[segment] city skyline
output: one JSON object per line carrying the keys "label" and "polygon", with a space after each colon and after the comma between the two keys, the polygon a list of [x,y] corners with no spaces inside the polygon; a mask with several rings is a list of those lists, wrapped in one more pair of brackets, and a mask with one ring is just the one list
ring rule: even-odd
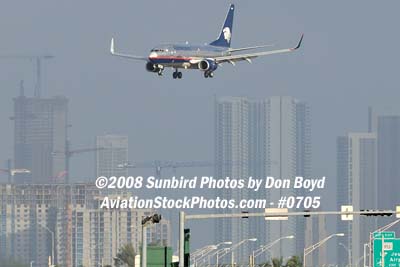
{"label": "city skyline", "polygon": [[[309,105],[292,97],[280,97],[276,96],[263,99],[253,99],[245,97],[220,97],[215,100],[215,162],[230,162],[226,165],[217,165],[215,177],[231,177],[235,178],[246,177],[265,177],[269,176],[293,179],[297,176],[310,177],[311,171],[311,132]],[[215,223],[215,240],[226,240],[231,239],[235,242],[260,234],[258,239],[261,244],[267,244],[284,235],[296,235],[296,241],[277,244],[271,250],[272,255],[280,255],[284,257],[290,255],[300,254],[304,246],[305,221],[297,218],[290,218],[288,222],[266,222],[251,218],[247,220],[233,219],[223,219]],[[216,192],[217,196],[223,196],[227,198],[242,199],[247,199],[251,196],[261,199],[266,199],[270,202],[276,201],[283,195],[304,195],[304,191],[289,189],[261,190],[255,194],[247,190],[230,190],[226,189]],[[242,258],[250,253],[249,247],[254,247],[251,243],[242,247],[239,254]],[[233,209],[228,211],[216,211],[224,213],[233,213],[242,211]]]}
{"label": "city skyline", "polygon": [[[288,96],[306,102],[310,109],[312,141],[309,152],[307,145],[295,147],[310,156],[311,165],[301,171],[312,177],[326,176],[326,189],[321,191],[324,210],[337,210],[337,137],[355,133],[377,133],[377,177],[383,177],[378,186],[378,208],[393,208],[400,200],[391,181],[400,176],[398,139],[400,107],[397,102],[400,96],[397,68],[399,60],[397,26],[400,22],[398,14],[400,3],[392,0],[384,3],[368,0],[321,2],[264,1],[244,2],[235,1],[236,14],[232,47],[244,47],[254,43],[269,43],[278,48],[294,43],[293,37],[305,33],[302,49],[288,56],[281,56],[255,60],[250,66],[247,62],[223,65],[213,79],[204,79],[198,72],[187,72],[180,81],[172,80],[166,71],[164,78],[144,72],[145,65],[116,59],[109,54],[110,37],[118,37],[118,50],[147,55],[149,45],[177,40],[193,43],[214,38],[221,21],[221,12],[225,12],[230,1],[185,2],[173,0],[166,6],[151,2],[123,2],[116,8],[115,3],[99,1],[81,2],[78,9],[75,2],[56,3],[50,0],[40,0],[28,3],[8,2],[0,11],[0,26],[4,37],[0,59],[0,123],[3,127],[0,142],[0,166],[9,169],[8,158],[16,162],[13,167],[25,167],[30,160],[23,162],[15,151],[14,136],[27,137],[15,132],[14,107],[13,98],[18,99],[21,79],[24,85],[26,99],[33,99],[37,83],[34,56],[53,55],[54,59],[43,62],[41,70],[42,98],[44,102],[58,96],[65,96],[68,101],[67,123],[57,129],[67,128],[67,141],[63,145],[57,141],[57,149],[47,149],[45,156],[54,162],[34,160],[50,164],[40,172],[45,173],[33,182],[46,182],[51,177],[64,177],[68,162],[62,155],[71,145],[73,149],[94,149],[96,136],[113,135],[127,136],[128,140],[129,162],[153,162],[157,160],[184,161],[212,161],[214,157],[214,99],[226,96],[263,99],[275,96]],[[94,182],[96,174],[96,156],[100,151],[80,155],[71,159],[69,176],[72,182]],[[208,230],[213,228],[217,220],[208,220],[192,226],[193,246],[198,247],[211,243],[215,235]],[[186,176],[213,175],[213,168],[190,168],[174,173],[173,169],[163,170],[165,177],[180,173]],[[22,182],[31,179],[29,173],[10,176],[4,170],[0,176],[0,183],[7,182],[9,178]],[[173,230],[172,245],[176,246],[177,232],[177,212],[168,210]],[[130,170],[123,170],[127,174],[154,175],[155,169]],[[325,220],[328,234],[336,230],[336,220],[329,217]],[[336,251],[337,242],[327,243],[327,251]],[[328,254],[328,262],[336,262],[336,253]],[[368,119],[366,115],[367,107],[374,107]],[[208,197],[216,195],[211,190],[203,193]],[[300,166],[305,157],[294,159]],[[301,247],[302,241],[296,237],[296,246]],[[387,222],[387,218],[378,218],[379,223]],[[180,14],[167,19],[165,14]],[[390,113],[381,111],[392,106]],[[379,134],[387,137],[379,142]],[[39,123],[51,122],[43,118]],[[238,233],[242,238],[247,233]],[[297,218],[300,225],[303,218]]]}

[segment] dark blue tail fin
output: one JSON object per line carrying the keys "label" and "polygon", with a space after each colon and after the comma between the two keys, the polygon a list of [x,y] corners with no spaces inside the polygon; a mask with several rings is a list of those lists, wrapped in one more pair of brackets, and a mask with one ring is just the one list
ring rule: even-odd
{"label": "dark blue tail fin", "polygon": [[231,4],[227,15],[220,34],[218,39],[210,43],[210,45],[216,46],[225,47],[229,48],[231,43],[232,31],[233,22],[234,10],[235,8],[234,4]]}

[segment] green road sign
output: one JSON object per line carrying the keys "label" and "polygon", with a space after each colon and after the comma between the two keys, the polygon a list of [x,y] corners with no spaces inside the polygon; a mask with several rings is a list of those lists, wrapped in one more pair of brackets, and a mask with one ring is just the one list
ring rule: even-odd
{"label": "green road sign", "polygon": [[[393,239],[384,239],[384,254],[385,252],[384,261],[384,265],[383,267],[400,267],[400,239],[396,239],[392,238]],[[373,244],[373,257],[374,267],[382,267],[382,243],[382,239],[374,239]]]}
{"label": "green road sign", "polygon": [[395,238],[395,232],[377,232],[373,233],[373,238],[376,239],[382,239],[382,234],[384,239],[390,239]]}

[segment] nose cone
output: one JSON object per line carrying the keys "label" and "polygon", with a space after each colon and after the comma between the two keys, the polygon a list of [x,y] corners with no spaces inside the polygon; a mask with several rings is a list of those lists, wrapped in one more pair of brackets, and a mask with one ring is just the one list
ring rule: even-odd
{"label": "nose cone", "polygon": [[149,55],[149,59],[156,58],[158,56],[156,52],[151,52]]}

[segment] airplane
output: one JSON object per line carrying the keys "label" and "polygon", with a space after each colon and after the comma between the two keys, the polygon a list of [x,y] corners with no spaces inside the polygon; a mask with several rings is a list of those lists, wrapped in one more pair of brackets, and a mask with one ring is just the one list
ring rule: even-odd
{"label": "airplane", "polygon": [[196,69],[203,72],[205,78],[212,78],[217,67],[224,63],[229,63],[234,66],[236,61],[245,61],[252,63],[251,59],[262,56],[283,53],[292,52],[300,48],[304,35],[302,35],[296,47],[291,48],[249,53],[235,54],[239,52],[267,47],[272,45],[262,45],[239,48],[231,48],[233,19],[235,7],[234,4],[231,4],[228,11],[225,21],[221,30],[219,36],[216,40],[204,45],[180,44],[165,44],[154,47],[150,52],[149,57],[144,57],[120,53],[115,50],[114,38],[111,39],[110,51],[112,55],[129,59],[146,61],[146,70],[150,72],[157,73],[161,77],[165,68],[172,68],[176,70],[173,73],[173,79],[182,79],[182,72],[178,69]]}

